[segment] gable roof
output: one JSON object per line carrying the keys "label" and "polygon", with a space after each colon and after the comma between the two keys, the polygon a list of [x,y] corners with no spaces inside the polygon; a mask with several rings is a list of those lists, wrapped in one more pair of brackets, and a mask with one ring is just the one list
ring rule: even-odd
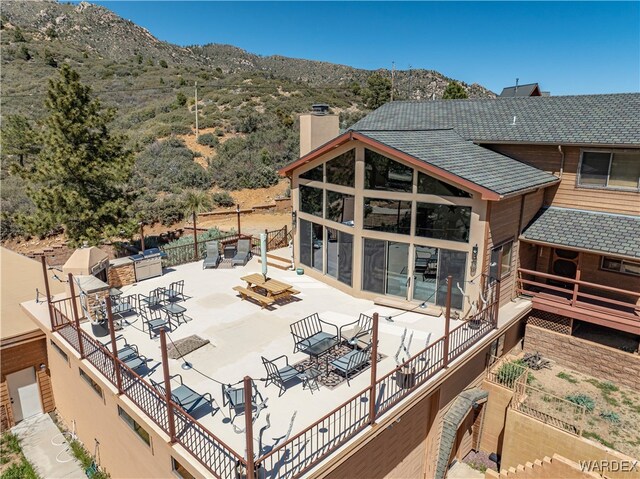
{"label": "gable roof", "polygon": [[534,83],[530,84],[527,84],[508,87],[503,88],[502,92],[500,93],[499,97],[531,97],[537,90],[537,95],[534,96],[540,96],[541,94],[538,83]]}
{"label": "gable roof", "polygon": [[389,102],[354,124],[350,129],[361,132],[387,130],[399,131],[414,130],[453,129],[464,139],[480,143],[514,143],[601,145],[610,145],[640,147],[640,93],[622,94],[539,97],[524,97],[485,99],[447,100],[416,102]]}
{"label": "gable roof", "polygon": [[364,135],[378,142],[410,155],[425,164],[434,166],[503,196],[519,191],[547,185],[558,181],[558,177],[477,145],[470,141],[464,141],[454,130],[432,130],[428,131],[373,131],[363,132]]}
{"label": "gable roof", "polygon": [[618,256],[634,258],[640,258],[640,216],[619,215],[592,211],[553,207],[549,207],[540,211],[521,235],[522,239],[534,242],[538,242],[601,253],[606,253]]}
{"label": "gable roof", "polygon": [[[279,170],[280,174],[286,174],[350,141],[358,140],[387,154],[395,156],[423,170],[437,174],[447,180],[482,194],[482,199],[499,200],[504,196],[524,190],[545,186],[560,181],[555,176],[462,139],[453,130],[434,130],[436,131],[400,132],[346,132]],[[518,179],[513,176],[522,175]]]}

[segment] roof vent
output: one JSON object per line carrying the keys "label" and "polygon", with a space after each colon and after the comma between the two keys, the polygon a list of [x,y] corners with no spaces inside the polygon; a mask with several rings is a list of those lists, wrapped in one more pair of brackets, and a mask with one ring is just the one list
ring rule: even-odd
{"label": "roof vent", "polygon": [[313,104],[312,107],[312,113],[315,115],[327,115],[329,112],[329,105],[327,104]]}

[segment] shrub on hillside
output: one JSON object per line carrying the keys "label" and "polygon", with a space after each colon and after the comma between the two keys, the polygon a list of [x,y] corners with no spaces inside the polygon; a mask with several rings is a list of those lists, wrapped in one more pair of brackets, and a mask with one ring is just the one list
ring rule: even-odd
{"label": "shrub on hillside", "polygon": [[592,412],[595,407],[595,402],[590,396],[583,394],[573,394],[565,397],[565,399],[575,404],[580,406],[584,406],[587,412]]}
{"label": "shrub on hillside", "polygon": [[214,134],[210,133],[206,133],[199,136],[197,142],[202,145],[205,145],[211,147],[215,147],[219,144],[219,140],[218,139]]}
{"label": "shrub on hillside", "polygon": [[211,198],[214,205],[221,207],[229,207],[234,206],[235,202],[232,196],[226,191],[219,192],[213,193]]}

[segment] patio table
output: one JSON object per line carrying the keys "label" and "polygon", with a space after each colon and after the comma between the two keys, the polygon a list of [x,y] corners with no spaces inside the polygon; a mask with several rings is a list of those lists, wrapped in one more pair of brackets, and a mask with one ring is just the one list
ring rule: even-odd
{"label": "patio table", "polygon": [[300,293],[290,285],[271,278],[265,278],[261,273],[255,273],[242,277],[241,280],[247,282],[247,288],[257,292],[262,289],[266,292],[265,296],[277,300],[290,297],[291,295]]}
{"label": "patio table", "polygon": [[186,320],[184,314],[186,312],[186,308],[176,303],[170,303],[163,306],[164,311],[165,311],[170,322],[175,318],[179,326],[181,317],[186,323]]}
{"label": "patio table", "polygon": [[[319,366],[320,359],[328,353],[332,348],[338,344],[338,339],[333,337],[329,337],[321,340],[301,351],[306,354],[315,359],[317,365]],[[325,375],[328,374],[328,359],[325,363]]]}

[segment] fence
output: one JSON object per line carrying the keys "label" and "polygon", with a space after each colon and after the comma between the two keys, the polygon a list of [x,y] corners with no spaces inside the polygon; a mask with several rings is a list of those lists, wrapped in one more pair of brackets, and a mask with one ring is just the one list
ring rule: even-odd
{"label": "fence", "polygon": [[[193,242],[186,244],[175,246],[163,246],[159,248],[167,255],[163,260],[164,267],[170,267],[204,259],[206,248],[206,241],[198,241],[198,252],[195,256],[194,246]],[[267,231],[267,252],[288,245],[291,235],[286,225],[279,230]],[[217,240],[222,245],[234,243],[241,239],[251,239],[251,250],[253,255],[260,255],[260,239],[256,237],[242,234],[226,234],[213,239]]]}
{"label": "fence", "polygon": [[[58,322],[56,330],[78,353],[84,352],[84,358],[98,370],[110,383],[119,388],[121,393],[125,395],[156,424],[165,432],[169,433],[169,407],[173,410],[176,429],[176,440],[213,474],[217,479],[235,479],[239,477],[238,472],[246,463],[244,459],[190,416],[179,406],[171,401],[167,403],[165,399],[156,389],[123,363],[115,358],[108,349],[89,335],[83,329],[78,330],[70,319],[73,316],[66,316],[63,311],[69,311],[70,298],[51,303],[52,313]],[[119,385],[115,367],[119,369],[120,384]],[[82,340],[83,349],[79,347]]]}
{"label": "fence", "polygon": [[509,389],[514,390],[519,379],[526,373],[528,378],[528,368],[523,364],[519,363],[516,358],[506,356],[501,358],[495,356],[491,356],[490,361],[491,366],[487,371],[487,381],[500,385]]}
{"label": "fence", "polygon": [[576,404],[565,399],[553,395],[549,393],[526,384],[527,375],[523,375],[515,382],[515,393],[511,403],[512,408],[526,415],[575,435],[580,436],[583,430],[586,410],[584,406]]}
{"label": "fence", "polygon": [[[496,316],[497,298],[488,304],[485,309],[451,332],[449,339],[450,350],[446,353],[447,343],[445,337],[440,338],[337,408],[279,446],[259,457],[254,463],[258,476],[267,479],[293,479],[298,477],[336,450],[440,371],[450,362],[460,356],[496,326]],[[63,321],[56,330],[70,345],[80,352],[79,343],[81,339],[86,359],[164,431],[168,433],[169,407],[174,414],[176,440],[216,477],[222,479],[238,479],[247,466],[246,460],[205,428],[176,404],[166,400],[156,389],[118,360],[103,346],[82,330],[78,331],[63,311],[69,312],[70,299],[55,302],[51,305],[58,322]],[[115,372],[114,364],[119,368],[120,386]],[[370,406],[371,400],[375,400],[372,418]]]}

